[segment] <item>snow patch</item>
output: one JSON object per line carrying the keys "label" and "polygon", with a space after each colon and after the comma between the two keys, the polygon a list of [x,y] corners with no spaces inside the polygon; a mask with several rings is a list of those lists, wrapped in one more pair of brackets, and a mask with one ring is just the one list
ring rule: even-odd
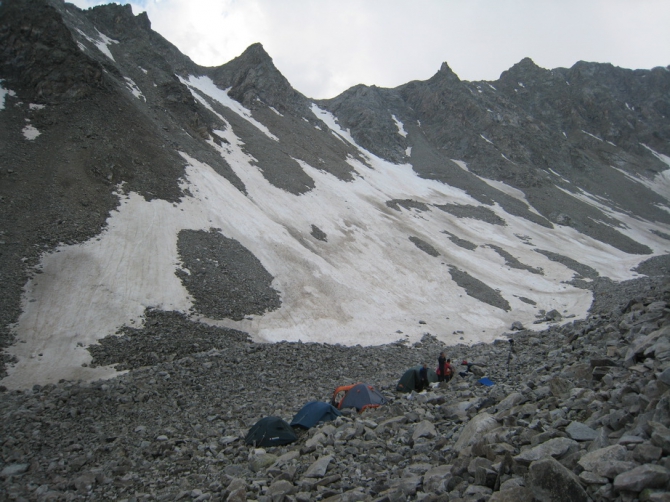
{"label": "snow patch", "polygon": [[274,108],[275,107],[269,106],[270,110],[272,111],[279,116],[283,117],[283,115]]}
{"label": "snow patch", "polygon": [[[81,30],[77,29],[78,33],[87,40],[98,48],[99,51],[101,52],[111,60],[115,62],[115,60],[109,48],[113,44],[118,44],[118,41],[110,38],[105,35],[96,29],[97,34],[97,38],[92,38],[87,35]],[[85,47],[78,43],[80,49],[85,49]]]}
{"label": "snow patch", "polygon": [[5,102],[6,96],[10,96],[13,97],[17,94],[12,90],[6,89],[2,86],[3,81],[4,80],[0,79],[0,110],[3,110],[5,107]]}
{"label": "snow patch", "polygon": [[490,144],[495,146],[493,142],[487,138],[482,134],[480,134],[480,137]]}
{"label": "snow patch", "polygon": [[[188,86],[194,96],[198,99],[198,94],[196,90],[200,92],[229,109],[253,125],[267,136],[275,141],[279,141],[278,137],[271,133],[267,127],[253,118],[251,111],[246,108],[240,103],[231,98],[228,94],[231,88],[224,90],[218,88],[210,78],[206,76],[196,77],[191,74],[187,80],[179,76],[179,80],[184,84]],[[208,109],[212,110],[211,105]],[[204,102],[200,98],[199,101]]]}
{"label": "snow patch", "polygon": [[467,172],[469,172],[469,168],[467,166],[466,162],[465,162],[461,160],[451,159],[454,163]]}
{"label": "snow patch", "polygon": [[41,110],[45,108],[45,105],[41,104],[30,103],[29,105],[29,109],[32,110]]}
{"label": "snow patch", "polygon": [[41,134],[39,130],[36,129],[33,125],[29,124],[22,129],[23,136],[28,140],[32,141],[34,140]]}
{"label": "snow patch", "polygon": [[588,132],[583,130],[580,131],[587,135],[597,140],[602,142],[603,140],[599,137]]}
{"label": "snow patch", "polygon": [[407,133],[404,129],[404,127],[402,123],[397,119],[395,115],[391,115],[391,116],[395,123],[398,130],[398,134],[399,134],[404,137],[407,137]]}
{"label": "snow patch", "polygon": [[128,77],[124,77],[126,81],[126,85],[133,95],[137,98],[146,101],[146,99],[143,95],[141,91],[134,81]]}
{"label": "snow patch", "polygon": [[406,157],[411,157],[412,148],[411,146],[406,148],[405,153]]}

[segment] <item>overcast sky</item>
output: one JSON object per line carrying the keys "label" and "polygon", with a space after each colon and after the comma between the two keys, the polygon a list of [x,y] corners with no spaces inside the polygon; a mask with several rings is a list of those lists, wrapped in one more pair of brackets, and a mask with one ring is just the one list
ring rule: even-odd
{"label": "overcast sky", "polygon": [[[218,66],[241,54],[252,43],[261,42],[276,66],[298,91],[311,98],[330,98],[359,83],[384,87],[394,87],[412,80],[425,80],[435,74],[444,60],[462,80],[496,80],[502,72],[526,56],[543,68],[569,67],[579,60],[611,63],[625,68],[648,68],[670,65],[670,0],[185,0],[124,0],[116,3],[131,3],[135,15],[146,9],[153,28],[200,65]],[[97,0],[67,0],[82,8],[109,2]]]}

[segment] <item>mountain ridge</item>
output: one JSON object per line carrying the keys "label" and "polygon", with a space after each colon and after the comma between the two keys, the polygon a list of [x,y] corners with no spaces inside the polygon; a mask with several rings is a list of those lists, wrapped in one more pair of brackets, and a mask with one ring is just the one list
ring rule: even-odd
{"label": "mountain ridge", "polygon": [[[429,328],[445,341],[461,338],[470,343],[500,337],[514,321],[549,323],[540,312],[559,310],[565,316],[585,316],[592,280],[600,275],[618,280],[637,276],[631,269],[645,258],[667,254],[670,240],[668,197],[670,72],[664,69],[626,70],[595,63],[578,63],[570,69],[543,70],[526,57],[492,82],[462,82],[445,61],[433,77],[392,88],[358,85],[329,100],[311,100],[292,88],[260,44],[254,44],[232,61],[217,67],[200,67],[155,31],[145,13],[134,17],[129,6],[107,5],[83,11],[60,0],[8,1],[0,5],[1,72],[4,109],[0,110],[0,139],[8,146],[0,155],[6,250],[0,256],[3,281],[10,285],[0,298],[4,367],[17,375],[37,363],[41,340],[30,349],[14,342],[29,337],[28,322],[37,322],[36,333],[56,339],[74,325],[84,347],[131,324],[142,325],[146,308],[187,312],[193,321],[235,328],[263,341],[296,340],[384,343],[403,335],[415,341]],[[87,324],[71,319],[78,292],[67,288],[51,308],[49,287],[85,283],[99,306],[119,303],[104,317],[95,306]],[[87,379],[99,373],[85,365],[91,356],[84,354],[66,367]],[[144,243],[133,256],[117,245],[124,241]],[[78,270],[66,261],[76,253],[85,258]],[[51,323],[40,324],[41,308],[50,308]],[[120,269],[94,281],[111,263]],[[136,279],[121,285],[120,273]],[[223,285],[240,296],[219,293]]]}

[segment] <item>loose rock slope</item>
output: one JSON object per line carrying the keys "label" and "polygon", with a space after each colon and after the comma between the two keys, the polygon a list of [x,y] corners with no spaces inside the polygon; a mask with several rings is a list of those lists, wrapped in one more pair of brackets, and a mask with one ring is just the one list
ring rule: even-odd
{"label": "loose rock slope", "polygon": [[[428,332],[420,343],[410,346],[402,342],[374,347],[290,343],[254,344],[243,333],[204,328],[179,314],[149,313],[145,330],[127,330],[121,343],[105,342],[92,350],[97,364],[115,363],[130,371],[112,380],[89,383],[67,382],[0,394],[2,452],[0,498],[7,500],[223,500],[235,501],[390,500],[669,500],[670,465],[670,284],[661,260],[651,260],[644,269],[651,276],[617,285],[605,280],[594,283],[596,298],[588,319],[555,326],[543,332],[520,330],[490,345],[445,347]],[[261,450],[243,444],[247,429],[263,416],[276,415],[288,421],[308,400],[328,400],[336,385],[364,381],[377,386],[391,403],[359,414],[347,412],[341,418],[300,433],[297,443]],[[403,370],[422,361],[432,364],[442,349],[458,364],[462,358],[475,363],[471,372],[421,394],[398,394],[394,387]],[[484,374],[497,384],[489,388],[476,383]]]}

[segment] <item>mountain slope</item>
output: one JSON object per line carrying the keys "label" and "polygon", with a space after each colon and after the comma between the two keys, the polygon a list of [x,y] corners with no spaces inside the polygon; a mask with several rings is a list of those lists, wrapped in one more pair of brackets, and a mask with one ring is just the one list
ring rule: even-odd
{"label": "mountain slope", "polygon": [[0,271],[6,289],[0,296],[3,353],[8,371],[1,384],[14,388],[64,379],[92,379],[116,374],[112,367],[92,367],[88,347],[123,330],[145,326],[147,308],[156,316],[181,311],[191,322],[219,326],[223,337],[237,329],[260,341],[301,341],[367,345],[419,339],[428,331],[445,343],[489,341],[502,335],[516,320],[530,327],[586,315],[591,302],[590,283],[599,276],[617,281],[635,277],[634,266],[670,249],[669,182],[670,129],[668,123],[670,71],[635,71],[582,62],[570,69],[542,70],[526,58],[494,82],[463,82],[444,64],[433,78],[391,89],[357,86],[330,100],[312,101],[293,89],[258,43],[221,68],[200,68],[154,31],[145,14],[134,16],[129,6],[107,5],[83,11],[57,0],[13,0],[0,3],[1,86],[0,153],[2,212]]}

